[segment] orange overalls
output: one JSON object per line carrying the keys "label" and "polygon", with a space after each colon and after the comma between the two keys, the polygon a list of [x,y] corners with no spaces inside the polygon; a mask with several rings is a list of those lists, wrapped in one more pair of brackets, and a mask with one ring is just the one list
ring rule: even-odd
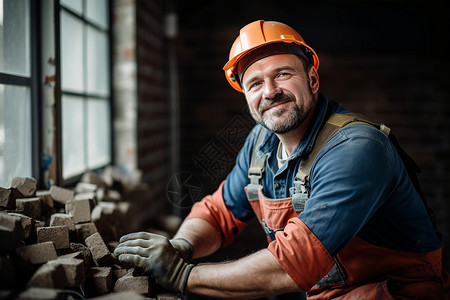
{"label": "orange overalls", "polygon": [[[426,253],[412,253],[376,246],[356,237],[345,246],[336,256],[332,257],[320,240],[313,233],[298,217],[305,200],[289,198],[281,199],[267,199],[262,193],[261,189],[253,182],[246,188],[247,198],[268,236],[269,244],[268,249],[276,258],[284,269],[302,290],[307,291],[308,299],[450,299],[449,276],[442,266],[441,249]],[[245,227],[245,223],[235,218],[225,206],[222,195],[223,182],[217,191],[194,205],[188,218],[198,217],[209,221],[223,237],[223,246],[231,243],[235,235]]]}
{"label": "orange overalls", "polygon": [[[259,190],[257,199],[249,200],[258,218],[265,228],[266,232],[272,228],[285,228],[275,233],[276,241],[269,243],[269,249],[300,287],[308,292],[308,299],[444,299],[445,295],[443,289],[444,283],[448,282],[448,275],[442,268],[441,249],[428,253],[409,253],[375,246],[356,237],[333,259],[321,243],[307,227],[297,218],[298,213],[294,211],[292,204],[292,198],[278,199],[267,199]],[[291,239],[296,239],[302,234],[302,251],[291,248],[293,244],[298,246],[298,242],[290,243]],[[295,278],[301,269],[309,271],[300,273],[313,279]],[[329,272],[324,278],[319,279],[327,268]],[[450,300],[450,295],[447,290],[447,296]],[[300,257],[306,254],[307,257]]]}

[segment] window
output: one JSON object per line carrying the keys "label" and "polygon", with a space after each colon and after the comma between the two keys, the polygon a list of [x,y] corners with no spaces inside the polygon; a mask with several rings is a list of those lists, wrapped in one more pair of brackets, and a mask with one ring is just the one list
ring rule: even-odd
{"label": "window", "polygon": [[107,0],[60,0],[59,18],[60,22],[59,50],[60,58],[61,114],[62,179],[66,180],[79,175],[88,170],[105,166],[111,162],[111,110],[110,55],[109,51],[110,47],[109,5]]}
{"label": "window", "polygon": [[33,176],[37,177],[39,156],[37,141],[38,132],[36,124],[38,115],[36,107],[37,103],[36,91],[37,85],[34,80],[36,71],[33,62],[36,58],[36,52],[32,53],[35,32],[31,31],[35,18],[29,14],[34,9],[35,1],[23,0],[0,0],[0,186],[9,188],[12,178],[17,176],[28,177]]}

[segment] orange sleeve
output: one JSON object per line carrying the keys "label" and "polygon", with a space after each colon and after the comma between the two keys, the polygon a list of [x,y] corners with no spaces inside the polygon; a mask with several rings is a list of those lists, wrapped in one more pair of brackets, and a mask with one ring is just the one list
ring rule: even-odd
{"label": "orange sleeve", "polygon": [[234,239],[243,229],[248,224],[235,218],[233,214],[226,206],[223,199],[222,192],[225,181],[223,181],[216,192],[203,198],[200,202],[195,203],[186,219],[196,218],[200,218],[205,220],[212,224],[218,233],[222,238],[222,247],[226,246],[232,243]]}
{"label": "orange sleeve", "polygon": [[268,249],[276,258],[283,268],[302,290],[307,291],[311,289],[324,276],[332,269],[335,263],[333,259],[325,247],[309,228],[298,218],[291,218],[284,230],[276,233],[276,239],[269,244]]}

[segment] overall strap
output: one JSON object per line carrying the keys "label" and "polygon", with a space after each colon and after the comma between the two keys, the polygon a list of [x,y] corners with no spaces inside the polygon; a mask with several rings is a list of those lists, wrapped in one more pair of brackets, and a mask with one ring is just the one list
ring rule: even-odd
{"label": "overall strap", "polygon": [[309,197],[309,193],[307,187],[307,183],[309,182],[312,166],[317,156],[322,149],[331,137],[340,129],[350,125],[361,124],[372,126],[383,132],[387,137],[391,130],[383,124],[379,125],[366,120],[364,116],[360,114],[349,113],[347,114],[333,114],[319,131],[311,152],[307,156],[302,159],[299,169],[294,179],[294,191],[292,197],[292,203],[295,211],[301,213],[304,209],[304,207]]}
{"label": "overall strap", "polygon": [[262,128],[259,134],[251,156],[251,160],[249,169],[248,174],[250,181],[246,188],[247,194],[249,201],[259,201],[258,191],[262,186],[261,182],[262,178],[265,168],[266,155],[261,157],[257,154],[259,146],[263,140],[266,135],[267,130],[264,128]]}

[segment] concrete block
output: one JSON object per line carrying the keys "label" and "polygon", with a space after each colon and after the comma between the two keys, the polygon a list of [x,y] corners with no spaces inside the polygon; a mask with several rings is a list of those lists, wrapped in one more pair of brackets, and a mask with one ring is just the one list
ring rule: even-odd
{"label": "concrete block", "polygon": [[96,195],[97,203],[101,203],[104,200],[105,196],[105,189],[103,188],[98,188],[97,192],[96,190]]}
{"label": "concrete block", "polygon": [[100,234],[100,233],[96,232],[84,240],[86,244],[90,250],[91,251],[94,262],[97,266],[108,266],[112,264],[114,259],[113,258],[111,253],[107,247]]}
{"label": "concrete block", "polygon": [[64,300],[68,299],[66,294],[62,294],[59,289],[45,288],[35,287],[31,287],[20,293],[16,299],[19,300]]}
{"label": "concrete block", "polygon": [[79,194],[80,193],[94,193],[94,196],[98,188],[98,187],[96,184],[84,182],[78,182],[75,188],[75,193]]}
{"label": "concrete block", "polygon": [[51,196],[55,202],[59,203],[60,204],[64,204],[68,201],[70,201],[74,199],[74,191],[69,189],[64,188],[53,185],[50,189]]}
{"label": "concrete block", "polygon": [[140,294],[150,294],[151,292],[151,287],[148,276],[132,276],[131,274],[127,274],[117,280],[114,286],[114,292],[120,292],[132,290]]}
{"label": "concrete block", "polygon": [[157,295],[157,300],[181,300],[182,298],[175,294],[167,293],[161,293]]}
{"label": "concrete block", "polygon": [[68,226],[53,226],[49,227],[42,227],[37,229],[37,239],[38,243],[50,241],[53,241],[56,249],[62,249],[69,248],[70,243]]}
{"label": "concrete block", "polygon": [[38,269],[33,275],[29,281],[28,284],[29,287],[34,287],[55,288],[64,288],[66,284],[65,272],[61,264],[50,264],[47,262]]}
{"label": "concrete block", "polygon": [[119,191],[113,190],[108,190],[104,198],[104,201],[113,202],[118,202],[122,201],[122,197]]}
{"label": "concrete block", "polygon": [[51,241],[47,242],[40,243],[17,247],[16,252],[23,257],[27,258],[32,264],[42,264],[54,259],[58,257],[54,243]]}
{"label": "concrete block", "polygon": [[24,239],[25,239],[29,238],[31,234],[35,231],[35,226],[36,222],[35,219],[32,218],[23,214],[15,213],[8,213],[9,215],[18,217],[20,218],[22,227],[24,231]]}
{"label": "concrete block", "polygon": [[98,232],[96,225],[93,223],[82,223],[80,224],[76,224],[75,227],[77,235],[78,242],[84,243],[86,238],[95,233]]}
{"label": "concrete block", "polygon": [[13,210],[17,207],[15,207],[16,203],[15,202],[15,198],[11,189],[9,187],[8,189],[0,187],[0,207],[11,210]]}
{"label": "concrete block", "polygon": [[96,173],[92,172],[87,172],[85,173],[84,173],[80,181],[81,182],[94,184],[99,188],[107,189],[107,184],[102,176]]}
{"label": "concrete block", "polygon": [[36,197],[32,198],[22,198],[16,199],[16,211],[35,219],[37,219],[41,217],[41,202],[40,198]]}
{"label": "concrete block", "polygon": [[67,201],[65,205],[65,209],[67,214],[71,215],[75,223],[91,222],[91,207],[90,200],[88,199],[82,199],[80,200],[75,200]]}
{"label": "concrete block", "polygon": [[[73,250],[72,257],[75,258],[83,259],[83,260],[85,264],[85,270],[89,270],[91,266],[92,259],[92,255],[91,252],[88,247],[82,244],[78,243],[70,243],[70,248],[72,252]],[[77,255],[78,252],[81,255]],[[71,254],[67,254],[68,256],[71,255]]]}
{"label": "concrete block", "polygon": [[147,300],[151,300],[155,298],[151,298],[145,297],[135,292],[131,291],[124,291],[126,292],[112,293],[107,295],[90,298],[92,300],[125,300],[123,299],[130,300],[142,300],[146,299]]}
{"label": "concrete block", "polygon": [[41,200],[41,212],[43,216],[48,217],[54,212],[54,201],[49,190],[42,190],[36,192],[36,196],[40,198]]}
{"label": "concrete block", "polygon": [[75,223],[71,215],[62,213],[55,213],[51,215],[49,226],[67,226],[70,232],[71,231],[75,231]]}
{"label": "concrete block", "polygon": [[24,239],[25,235],[23,228],[21,224],[21,218],[16,216],[10,215],[4,212],[0,211],[0,255],[9,253],[13,251],[16,246]]}
{"label": "concrete block", "polygon": [[77,287],[86,280],[86,276],[85,265],[83,259],[71,258],[63,258],[59,257],[58,259],[54,260],[48,262],[48,264],[55,265],[61,265],[64,270],[66,282],[64,283],[65,287]]}
{"label": "concrete block", "polygon": [[86,281],[86,293],[89,295],[102,295],[106,294],[110,292],[112,288],[112,271],[110,267],[93,267],[88,271]]}
{"label": "concrete block", "polygon": [[[0,256],[0,291],[4,289],[14,289],[16,284],[17,284],[17,270],[16,270],[18,266],[16,266],[9,255],[3,255],[5,256]],[[0,294],[0,299],[3,299],[1,295]]]}
{"label": "concrete block", "polygon": [[98,198],[97,200],[96,192],[84,192],[86,193],[81,193],[77,194],[74,196],[74,200],[89,200],[90,205],[90,209],[91,211],[95,208],[98,203]]}
{"label": "concrete block", "polygon": [[83,192],[85,193],[81,193],[75,194],[74,199],[75,200],[89,200],[91,205],[91,209],[97,205],[97,203],[96,192]]}
{"label": "concrete block", "polygon": [[116,210],[116,204],[111,202],[100,202],[94,209],[91,216],[93,221],[96,225],[103,238],[108,241],[113,240],[118,240],[120,237],[117,232],[117,226],[120,221],[120,216]]}
{"label": "concrete block", "polygon": [[36,191],[37,187],[37,183],[36,179],[32,178],[18,177],[14,177],[16,178],[13,178],[11,183],[11,187],[15,188],[25,197],[31,197],[35,196]]}
{"label": "concrete block", "polygon": [[127,274],[127,270],[125,269],[116,269],[114,270],[113,268],[112,272],[113,278],[113,282],[115,282],[120,278],[126,275]]}
{"label": "concrete block", "polygon": [[102,216],[102,207],[100,205],[96,205],[93,209],[91,213],[91,221],[95,223],[99,222],[101,220]]}

